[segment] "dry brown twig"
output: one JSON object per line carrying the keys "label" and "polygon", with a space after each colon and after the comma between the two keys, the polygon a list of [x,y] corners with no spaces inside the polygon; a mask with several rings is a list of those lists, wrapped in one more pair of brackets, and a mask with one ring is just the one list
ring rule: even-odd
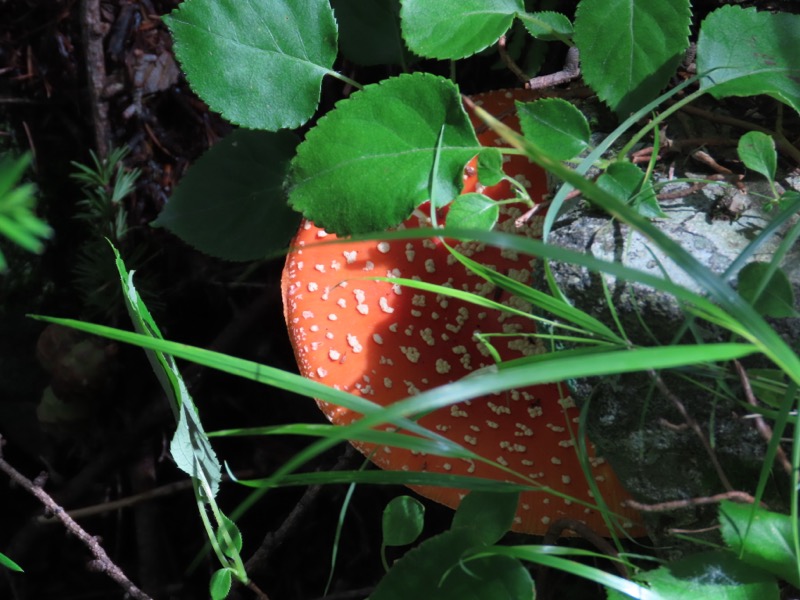
{"label": "dry brown twig", "polygon": [[[749,404],[754,407],[758,407],[758,402],[753,392],[749,379],[745,370],[742,366],[739,361],[735,360],[733,362],[739,376],[745,396]],[[754,420],[756,428],[765,441],[769,444],[773,438],[773,434],[772,430],[760,414],[754,413]],[[790,477],[793,471],[791,463],[780,445],[777,445],[776,457],[784,470]]]}
{"label": "dry brown twig", "polygon": [[730,500],[742,503],[754,504],[755,500],[751,495],[741,491],[730,491],[710,496],[684,499],[651,504],[640,503],[632,499],[625,501],[625,505],[643,512],[667,512],[695,506],[705,505],[718,503],[724,500]]}
{"label": "dry brown twig", "polygon": [[659,391],[674,405],[684,419],[686,423],[699,438],[720,480],[725,488],[729,492],[733,492],[733,487],[723,470],[710,443],[696,420],[689,414],[681,400],[671,391],[657,372],[653,370],[648,370],[648,374],[654,382]]}
{"label": "dry brown twig", "polygon": [[570,82],[580,77],[581,72],[580,67],[580,56],[577,47],[573,46],[569,48],[566,56],[564,66],[562,70],[551,74],[535,77],[531,79],[526,83],[525,87],[529,89],[542,89],[559,85]]}
{"label": "dry brown twig", "polygon": [[96,537],[90,535],[76,522],[44,491],[43,486],[46,479],[46,474],[42,474],[33,481],[24,476],[6,461],[2,454],[3,439],[0,435],[0,470],[7,474],[9,478],[40,501],[48,511],[55,515],[64,525],[68,531],[74,535],[84,543],[95,558],[90,564],[90,568],[96,571],[105,573],[113,580],[121,586],[129,596],[137,600],[153,600],[135,585],[110,558]]}

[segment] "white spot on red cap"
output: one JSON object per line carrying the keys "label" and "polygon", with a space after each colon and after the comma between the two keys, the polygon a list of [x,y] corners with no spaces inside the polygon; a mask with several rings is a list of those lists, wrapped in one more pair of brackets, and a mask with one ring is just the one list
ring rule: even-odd
{"label": "white spot on red cap", "polygon": [[394,308],[390,307],[388,303],[388,301],[385,297],[381,297],[379,300],[379,306],[381,310],[385,313],[386,313],[390,314],[394,312]]}
{"label": "white spot on red cap", "polygon": [[400,349],[403,354],[410,362],[415,364],[418,363],[421,355],[418,349],[414,347],[401,346]]}
{"label": "white spot on red cap", "polygon": [[355,335],[347,334],[347,342],[350,347],[354,353],[359,353],[363,350],[362,346]]}
{"label": "white spot on red cap", "polygon": [[426,259],[425,264],[425,268],[428,273],[434,273],[436,272],[436,268],[435,263],[433,259]]}
{"label": "white spot on red cap", "polygon": [[431,328],[424,328],[419,331],[420,336],[423,340],[429,346],[435,346],[435,339],[433,335],[433,332]]}
{"label": "white spot on red cap", "polygon": [[468,418],[469,414],[458,405],[451,405],[450,410],[450,416],[457,418]]}

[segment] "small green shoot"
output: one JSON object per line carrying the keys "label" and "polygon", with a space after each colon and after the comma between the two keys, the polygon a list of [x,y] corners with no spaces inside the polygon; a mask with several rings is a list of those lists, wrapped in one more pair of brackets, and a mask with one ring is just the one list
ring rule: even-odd
{"label": "small green shoot", "polygon": [[[19,183],[31,161],[31,156],[27,154],[16,159],[9,155],[0,157],[0,237],[4,237],[27,251],[38,254],[44,251],[44,240],[49,239],[53,233],[50,227],[35,215],[35,186],[30,183]],[[7,263],[1,250],[0,253],[0,273],[7,271]]]}

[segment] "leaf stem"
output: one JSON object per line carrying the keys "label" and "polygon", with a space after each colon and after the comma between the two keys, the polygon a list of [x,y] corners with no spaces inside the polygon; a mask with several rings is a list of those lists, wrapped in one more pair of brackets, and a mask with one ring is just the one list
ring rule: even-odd
{"label": "leaf stem", "polygon": [[657,116],[631,138],[620,152],[619,156],[626,156],[632,149],[634,145],[652,129],[658,131],[658,125],[668,117],[675,112],[706,93],[706,89],[698,89],[693,93],[686,96],[671,106],[666,110]]}
{"label": "leaf stem", "polygon": [[337,71],[329,70],[328,74],[352,86],[358,90],[362,90],[364,86],[351,78]]}

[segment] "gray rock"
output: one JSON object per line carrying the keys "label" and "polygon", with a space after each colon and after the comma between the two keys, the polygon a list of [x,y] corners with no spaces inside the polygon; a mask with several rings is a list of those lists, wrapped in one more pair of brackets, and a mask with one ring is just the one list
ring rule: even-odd
{"label": "gray rock", "polygon": [[[653,503],[707,496],[726,491],[701,440],[689,427],[675,404],[656,388],[646,373],[578,381],[573,384],[573,395],[578,403],[591,402],[589,434],[601,454],[609,460],[626,487],[641,502]],[[767,445],[748,418],[738,379],[733,368],[699,366],[661,374],[665,385],[704,431],[716,458],[735,489],[754,493]],[[657,220],[657,226],[715,272],[721,274],[768,222],[772,213],[765,211],[763,197],[771,196],[768,185],[749,182],[749,194],[714,184],[687,197],[661,203],[669,218]],[[694,282],[644,237],[604,215],[579,206],[559,217],[547,242],[663,277],[699,292]],[[646,346],[674,343],[688,317],[673,297],[637,283],[627,283],[603,274],[624,332],[633,343]],[[617,330],[603,292],[600,275],[574,265],[551,262],[552,271],[560,288],[575,305]],[[716,515],[715,505],[647,516],[654,541],[667,543],[664,533],[669,528],[698,528],[713,525]],[[691,343],[698,337],[708,342],[730,340],[729,333],[697,320],[684,332],[681,343]],[[782,319],[771,321],[784,338],[797,349],[800,338],[800,319]],[[800,248],[795,247],[783,266],[796,291],[800,294]],[[789,500],[780,496],[788,487],[781,471],[774,469],[778,484],[770,488],[769,504],[778,509]],[[758,249],[751,260],[770,261],[786,228]],[[729,199],[743,210],[738,219],[731,220],[716,209]],[[674,184],[674,189],[688,184]]]}

